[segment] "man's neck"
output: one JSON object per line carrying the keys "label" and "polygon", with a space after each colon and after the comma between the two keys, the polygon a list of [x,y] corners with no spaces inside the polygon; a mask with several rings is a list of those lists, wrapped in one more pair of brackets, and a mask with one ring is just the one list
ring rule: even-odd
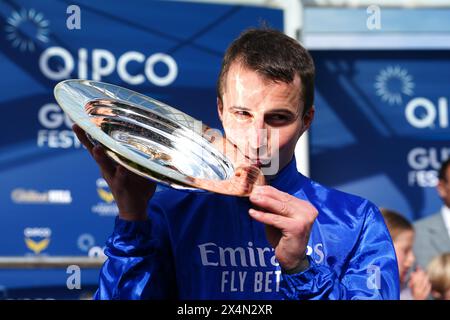
{"label": "man's neck", "polygon": [[267,183],[270,184],[270,182],[274,180],[285,167],[293,160],[293,156],[292,156],[289,161],[285,161],[282,165],[281,163],[280,166],[276,173],[274,174],[264,175],[265,178]]}

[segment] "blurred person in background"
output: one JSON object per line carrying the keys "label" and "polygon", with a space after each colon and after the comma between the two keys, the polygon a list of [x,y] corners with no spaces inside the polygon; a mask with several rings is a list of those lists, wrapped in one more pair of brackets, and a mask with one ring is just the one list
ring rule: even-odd
{"label": "blurred person in background", "polygon": [[400,286],[401,290],[400,295],[400,300],[424,300],[428,298],[431,290],[431,285],[427,275],[419,266],[408,275],[408,273],[413,267],[416,259],[413,251],[413,247],[415,235],[414,229],[412,224],[400,214],[394,211],[383,208],[380,209],[392,238],[397,258],[400,280]]}
{"label": "blurred person in background", "polygon": [[430,263],[427,268],[427,272],[431,283],[432,290],[431,292],[434,299],[441,300],[450,300],[450,252],[438,256],[433,259]]}
{"label": "blurred person in background", "polygon": [[438,173],[438,180],[437,191],[443,203],[443,205],[440,211],[430,216],[420,220],[415,223],[414,227],[416,231],[416,239],[414,247],[414,252],[417,259],[417,263],[424,268],[428,265],[433,258],[439,255],[450,251],[450,159],[443,162]]}

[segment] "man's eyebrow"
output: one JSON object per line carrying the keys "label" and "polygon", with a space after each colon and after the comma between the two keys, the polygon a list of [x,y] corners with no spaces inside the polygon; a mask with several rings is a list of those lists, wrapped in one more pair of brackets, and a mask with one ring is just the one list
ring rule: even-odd
{"label": "man's eyebrow", "polygon": [[[297,115],[298,114],[294,112],[289,109],[285,108],[275,108],[277,109],[272,109],[267,111],[267,113],[275,113],[279,112],[293,115]],[[252,111],[251,109],[243,106],[231,106],[230,109],[248,111]]]}
{"label": "man's eyebrow", "polygon": [[279,112],[291,113],[293,114],[294,112],[287,108],[274,108],[276,109],[271,109],[266,112],[268,112],[272,113]]}
{"label": "man's eyebrow", "polygon": [[248,108],[243,106],[231,106],[231,109],[239,110],[250,111],[252,110]]}
{"label": "man's eyebrow", "polygon": [[288,114],[293,116],[297,116],[298,113],[297,112],[293,112],[292,110],[284,108],[275,108],[277,109],[272,109],[267,111],[267,113],[271,114],[276,113],[283,113]]}

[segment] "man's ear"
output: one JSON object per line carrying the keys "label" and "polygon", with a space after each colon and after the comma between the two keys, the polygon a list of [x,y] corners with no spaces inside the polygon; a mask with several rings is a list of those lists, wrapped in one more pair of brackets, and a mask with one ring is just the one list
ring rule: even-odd
{"label": "man's ear", "polygon": [[217,98],[217,108],[219,117],[221,122],[223,121],[223,105],[222,101],[218,96]]}
{"label": "man's ear", "polygon": [[314,104],[303,116],[302,121],[302,127],[301,132],[302,134],[309,129],[311,125],[314,118],[315,110]]}
{"label": "man's ear", "polygon": [[445,187],[445,181],[439,180],[436,188],[437,188],[438,193],[441,198],[446,198],[447,195],[447,191]]}

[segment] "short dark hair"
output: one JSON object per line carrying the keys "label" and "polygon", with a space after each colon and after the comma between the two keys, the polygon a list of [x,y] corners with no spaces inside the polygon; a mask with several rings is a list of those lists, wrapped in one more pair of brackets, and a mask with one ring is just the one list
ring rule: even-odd
{"label": "short dark hair", "polygon": [[228,48],[224,56],[217,84],[217,95],[219,99],[222,99],[226,76],[233,62],[238,61],[246,67],[257,72],[269,80],[289,83],[293,81],[296,74],[298,74],[301,80],[301,95],[304,105],[303,115],[313,106],[314,100],[314,87],[315,69],[313,59],[307,50],[296,40],[275,29],[261,28],[263,29],[249,29],[240,34],[238,38],[234,40]]}
{"label": "short dark hair", "polygon": [[447,182],[447,178],[446,173],[447,169],[450,165],[450,158],[449,158],[442,163],[440,168],[438,172],[438,178],[440,181],[444,181]]}

